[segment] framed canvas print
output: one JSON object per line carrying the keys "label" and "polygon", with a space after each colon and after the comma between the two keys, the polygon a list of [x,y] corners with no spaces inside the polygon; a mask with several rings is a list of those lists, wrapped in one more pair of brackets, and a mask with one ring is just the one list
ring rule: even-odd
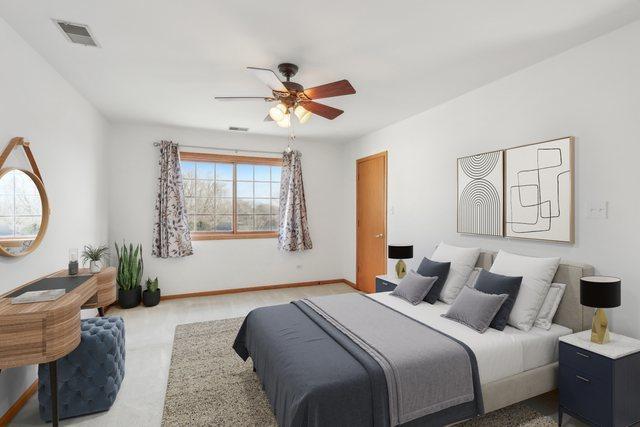
{"label": "framed canvas print", "polygon": [[457,232],[462,233],[496,236],[503,236],[503,150],[494,151],[460,158],[457,161],[457,183],[458,187],[457,204]]}
{"label": "framed canvas print", "polygon": [[505,150],[505,237],[511,237],[573,243],[574,237],[574,137],[567,137],[559,139],[526,145]]}

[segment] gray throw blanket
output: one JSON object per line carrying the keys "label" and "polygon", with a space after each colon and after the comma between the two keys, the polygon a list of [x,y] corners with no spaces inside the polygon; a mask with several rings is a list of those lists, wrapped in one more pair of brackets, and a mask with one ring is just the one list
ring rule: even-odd
{"label": "gray throw blanket", "polygon": [[474,401],[474,366],[473,353],[462,343],[372,299],[360,294],[348,294],[319,297],[302,301],[348,337],[380,364],[386,378],[388,392],[390,425],[395,426],[458,405]]}

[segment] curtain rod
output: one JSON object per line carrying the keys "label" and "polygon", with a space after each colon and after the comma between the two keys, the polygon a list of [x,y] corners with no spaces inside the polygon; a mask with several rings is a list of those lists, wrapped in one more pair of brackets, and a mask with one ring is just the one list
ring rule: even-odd
{"label": "curtain rod", "polygon": [[[198,149],[218,150],[239,153],[239,152],[248,153],[273,154],[282,155],[283,151],[277,151],[255,150],[239,149],[218,147],[187,145],[178,144],[180,147]],[[160,142],[153,142],[153,146],[157,147],[160,146]]]}

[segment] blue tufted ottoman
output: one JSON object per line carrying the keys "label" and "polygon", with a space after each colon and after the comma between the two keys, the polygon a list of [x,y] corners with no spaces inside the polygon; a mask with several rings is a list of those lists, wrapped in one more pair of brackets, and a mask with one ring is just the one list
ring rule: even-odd
{"label": "blue tufted ottoman", "polygon": [[[59,419],[68,418],[108,410],[115,400],[125,373],[125,333],[124,322],[121,317],[84,318],[81,322],[81,342],[73,352],[57,361]],[[51,387],[49,381],[49,364],[40,364],[38,372],[39,381],[38,394],[40,418],[48,423],[51,419]]]}

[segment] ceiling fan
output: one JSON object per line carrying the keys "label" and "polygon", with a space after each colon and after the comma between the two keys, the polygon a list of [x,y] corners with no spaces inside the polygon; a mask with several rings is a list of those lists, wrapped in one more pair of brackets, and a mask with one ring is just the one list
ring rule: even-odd
{"label": "ceiling fan", "polygon": [[278,102],[275,106],[270,109],[268,114],[264,121],[274,121],[281,127],[287,128],[291,126],[291,112],[295,115],[300,123],[306,123],[313,113],[330,120],[336,119],[344,111],[313,101],[317,99],[354,94],[357,93],[348,80],[342,80],[306,89],[301,85],[290,80],[298,71],[298,66],[290,63],[283,63],[278,65],[279,72],[285,77],[286,81],[281,81],[273,70],[254,67],[246,67],[250,72],[270,88],[273,96],[269,97],[214,97],[220,101],[253,101]]}

